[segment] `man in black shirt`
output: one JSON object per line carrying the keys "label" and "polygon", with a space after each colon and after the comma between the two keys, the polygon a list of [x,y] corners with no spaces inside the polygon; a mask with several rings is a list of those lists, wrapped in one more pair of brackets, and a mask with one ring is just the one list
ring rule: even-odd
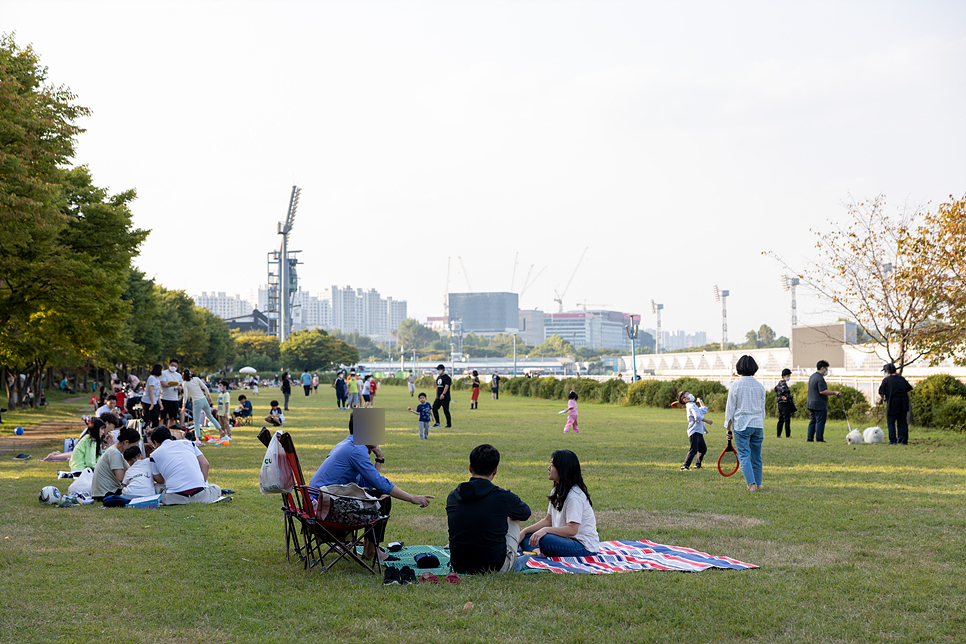
{"label": "man in black shirt", "polygon": [[470,479],[460,485],[449,494],[446,505],[448,521],[451,564],[454,570],[459,573],[470,574],[491,571],[509,572],[514,567],[521,528],[519,523],[531,517],[531,510],[518,496],[493,484],[500,458],[499,452],[492,445],[484,444],[477,447],[471,452],[469,462]]}
{"label": "man in black shirt", "polygon": [[451,418],[449,408],[450,399],[451,379],[445,372],[445,367],[442,363],[437,366],[438,374],[436,381],[436,397],[432,409],[435,423],[433,427],[440,427],[439,409],[442,407],[447,423],[446,428],[451,428]]}
{"label": "man in black shirt", "polygon": [[908,393],[913,388],[904,377],[898,374],[894,364],[888,363],[881,370],[887,374],[877,391],[887,404],[887,422],[890,445],[901,444],[908,444],[908,432],[907,413],[911,407]]}

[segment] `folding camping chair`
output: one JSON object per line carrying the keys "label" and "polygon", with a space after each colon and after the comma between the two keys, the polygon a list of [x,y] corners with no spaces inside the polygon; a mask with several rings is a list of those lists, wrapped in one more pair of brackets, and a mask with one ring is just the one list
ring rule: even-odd
{"label": "folding camping chair", "polygon": [[[282,508],[285,539],[286,560],[290,561],[293,548],[298,558],[307,564],[307,557],[309,550],[306,535],[312,533],[305,527],[305,522],[311,515],[304,514],[293,493],[283,493],[283,504]],[[263,426],[257,437],[267,448],[272,439],[272,432]],[[298,472],[296,482],[301,481],[301,470],[293,466],[293,473]],[[293,460],[289,459],[290,467]],[[291,442],[290,436],[287,442]]]}
{"label": "folding camping chair", "polygon": [[[388,520],[388,516],[380,516],[376,519],[361,525],[347,525],[319,519],[316,515],[317,498],[321,504],[321,491],[307,485],[300,464],[291,436],[287,431],[280,436],[279,441],[288,458],[296,484],[293,494],[295,504],[298,508],[298,516],[303,529],[303,542],[306,553],[305,561],[306,569],[320,565],[320,572],[325,572],[341,559],[352,560],[373,574],[381,575],[381,563],[378,556],[378,547],[377,528],[384,526]],[[366,539],[374,544],[373,566],[356,551],[356,547],[364,546]],[[329,555],[336,555],[327,566],[325,560]]]}

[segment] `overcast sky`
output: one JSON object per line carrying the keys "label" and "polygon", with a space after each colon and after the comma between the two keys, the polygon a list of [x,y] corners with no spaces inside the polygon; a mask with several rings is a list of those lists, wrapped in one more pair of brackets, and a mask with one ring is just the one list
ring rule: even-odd
{"label": "overcast sky", "polygon": [[[765,323],[788,335],[790,300],[780,287],[781,266],[761,252],[777,251],[793,265],[802,265],[814,246],[813,231],[845,217],[844,201],[884,193],[895,210],[966,194],[966,2],[557,2],[0,2],[0,29],[37,48],[54,84],[67,84],[94,113],[82,122],[78,161],[90,165],[96,182],[115,191],[136,187],[135,223],[152,231],[136,264],[167,288],[242,293],[266,280],[266,253],[278,247],[277,222],[285,217],[292,184],[303,190],[290,247],[302,250],[301,284],[315,293],[333,284],[377,289],[382,295],[408,300],[411,317],[441,316],[448,256],[453,256],[449,291],[519,291],[531,264],[540,275],[521,298],[521,306],[555,310],[554,290],[563,291],[584,249],[589,248],[563,300],[568,310],[579,303],[643,314],[642,327],[654,326],[649,300],[665,303],[663,327],[720,336],[720,311],[711,286],[729,289],[729,339]],[[801,293],[798,315],[806,323],[836,318],[827,306]]]}

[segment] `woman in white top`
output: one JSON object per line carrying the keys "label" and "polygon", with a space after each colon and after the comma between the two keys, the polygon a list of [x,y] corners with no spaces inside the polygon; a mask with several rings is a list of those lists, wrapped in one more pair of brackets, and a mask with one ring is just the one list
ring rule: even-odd
{"label": "woman in white top", "polygon": [[161,364],[154,364],[147,381],[144,395],[142,399],[142,404],[145,419],[151,428],[156,428],[160,422],[160,398],[162,387],[160,379],[163,373]]}
{"label": "woman in white top", "polygon": [[524,551],[534,551],[548,557],[583,557],[595,555],[599,549],[599,539],[596,528],[596,520],[588,490],[582,478],[578,457],[571,450],[558,450],[553,452],[548,470],[548,478],[555,483],[549,498],[549,507],[545,517],[521,531],[520,544]]}
{"label": "woman in white top", "polygon": [[757,491],[762,485],[762,450],[766,392],[763,385],[753,377],[759,368],[756,362],[750,355],[744,355],[737,361],[736,370],[741,377],[730,386],[726,405],[725,424],[728,430],[727,439],[734,438],[739,464],[746,481],[749,491]]}
{"label": "woman in white top", "polygon": [[196,438],[201,441],[201,428],[204,422],[204,415],[210,420],[213,427],[219,428],[220,424],[213,413],[211,407],[210,391],[201,379],[191,374],[190,370],[185,369],[182,374],[184,380],[183,389],[185,393],[184,404],[190,399],[193,405],[192,410]]}

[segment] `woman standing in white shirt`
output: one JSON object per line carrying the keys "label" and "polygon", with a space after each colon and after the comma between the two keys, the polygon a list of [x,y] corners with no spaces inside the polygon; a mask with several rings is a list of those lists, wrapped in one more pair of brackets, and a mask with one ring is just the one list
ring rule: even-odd
{"label": "woman standing in white shirt", "polygon": [[155,428],[160,424],[160,398],[162,387],[160,379],[163,373],[161,364],[154,364],[146,383],[145,393],[142,399],[142,406],[144,410],[145,419],[151,428]]}
{"label": "woman standing in white shirt", "polygon": [[524,550],[538,550],[543,557],[583,557],[595,555],[599,549],[599,539],[596,527],[596,520],[588,490],[583,481],[578,457],[571,450],[558,450],[553,452],[548,470],[548,478],[555,483],[549,498],[548,512],[544,518],[521,531],[520,544]]}
{"label": "woman standing in white shirt", "polygon": [[193,418],[196,438],[201,441],[201,428],[204,422],[204,415],[209,419],[213,427],[219,428],[220,424],[212,412],[211,405],[210,391],[201,379],[191,374],[190,370],[186,369],[182,373],[184,381],[183,388],[185,394],[185,406],[190,398],[192,405]]}
{"label": "woman standing in white shirt", "polygon": [[725,425],[728,430],[727,436],[730,441],[733,437],[740,467],[750,491],[757,491],[762,485],[762,448],[766,393],[763,385],[753,377],[759,368],[756,362],[750,355],[744,355],[737,361],[736,370],[741,377],[730,386],[728,394],[725,416]]}

